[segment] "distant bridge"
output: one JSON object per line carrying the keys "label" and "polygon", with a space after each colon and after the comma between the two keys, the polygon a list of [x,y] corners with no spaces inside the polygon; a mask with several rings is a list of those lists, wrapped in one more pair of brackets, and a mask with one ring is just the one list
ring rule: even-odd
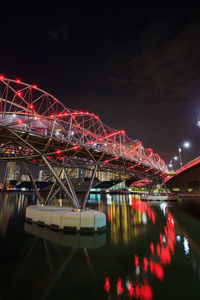
{"label": "distant bridge", "polygon": [[[67,108],[57,99],[52,95],[40,89],[35,85],[31,85],[23,82],[19,79],[15,80],[9,79],[1,75],[0,82],[0,161],[11,161],[22,160],[25,164],[34,185],[34,180],[27,163],[47,166],[62,189],[71,199],[75,207],[80,207],[68,174],[65,169],[74,167],[87,168],[93,170],[89,189],[90,189],[97,169],[116,172],[126,174],[133,177],[137,180],[141,178],[148,178],[154,181],[162,181],[168,171],[166,164],[151,148],[144,148],[141,142],[137,140],[133,140],[127,136],[124,130],[114,130],[103,123],[98,116],[92,113],[72,110]],[[66,187],[66,184],[60,180],[60,174],[64,171],[69,191]],[[53,166],[59,166],[61,170],[59,174],[55,172]],[[84,202],[85,204],[89,193],[88,189]],[[38,191],[37,196],[41,198]]]}

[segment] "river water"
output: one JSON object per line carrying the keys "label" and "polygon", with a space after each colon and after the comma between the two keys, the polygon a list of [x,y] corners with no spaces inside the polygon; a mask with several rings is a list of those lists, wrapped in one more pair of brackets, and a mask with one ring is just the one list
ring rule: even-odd
{"label": "river water", "polygon": [[[181,204],[164,202],[160,203],[142,202],[138,195],[100,195],[96,194],[90,195],[88,206],[103,211],[107,217],[107,229],[105,233],[97,234],[66,234],[39,227],[37,225],[24,223],[24,213],[27,205],[36,204],[35,196],[22,194],[11,194],[0,195],[0,290],[0,299],[87,299],[141,299],[145,300],[158,299],[200,299],[200,221],[197,217],[187,213]],[[64,205],[64,201],[58,199],[55,204]]]}

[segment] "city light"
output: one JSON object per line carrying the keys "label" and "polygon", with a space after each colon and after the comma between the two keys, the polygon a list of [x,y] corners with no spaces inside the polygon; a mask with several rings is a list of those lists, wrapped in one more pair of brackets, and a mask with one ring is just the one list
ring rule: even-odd
{"label": "city light", "polygon": [[178,156],[174,156],[174,160],[177,161],[178,160]]}

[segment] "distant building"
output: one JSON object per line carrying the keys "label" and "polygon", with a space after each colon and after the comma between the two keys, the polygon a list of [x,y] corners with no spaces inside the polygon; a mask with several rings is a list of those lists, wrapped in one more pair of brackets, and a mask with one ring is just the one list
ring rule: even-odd
{"label": "distant building", "polygon": [[14,173],[14,180],[19,181],[20,179],[20,166],[16,165]]}
{"label": "distant building", "polygon": [[6,172],[5,183],[7,187],[10,183],[10,181],[16,180],[17,182],[20,178],[20,166],[17,165],[16,162],[8,162],[6,166]]}
{"label": "distant building", "polygon": [[67,168],[66,170],[69,176],[73,178],[78,179],[79,178],[80,170],[79,168]]}
{"label": "distant building", "polygon": [[47,182],[53,181],[52,180],[52,175],[49,171],[45,170],[40,170],[39,172],[39,176],[38,181]]}
{"label": "distant building", "polygon": [[110,179],[110,172],[106,171],[97,171],[96,173],[96,177],[101,181],[109,181]]}
{"label": "distant building", "polygon": [[30,181],[30,179],[29,175],[25,175],[27,174],[23,175],[25,174],[21,175],[21,181],[24,181],[22,182],[26,181]]}

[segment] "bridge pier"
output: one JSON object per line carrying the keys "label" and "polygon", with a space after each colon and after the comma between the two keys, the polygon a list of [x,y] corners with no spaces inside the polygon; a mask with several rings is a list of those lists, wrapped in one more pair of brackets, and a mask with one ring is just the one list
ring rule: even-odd
{"label": "bridge pier", "polygon": [[[101,212],[96,210],[86,209],[86,205],[92,184],[94,180],[95,175],[97,168],[97,163],[95,166],[91,178],[88,189],[85,195],[83,203],[81,208],[70,178],[65,169],[63,165],[58,174],[53,168],[47,158],[42,154],[42,159],[54,177],[55,181],[48,195],[45,203],[46,205],[33,205],[26,208],[26,221],[30,223],[34,222],[41,226],[48,226],[55,230],[62,230],[66,232],[74,232],[78,231],[83,232],[93,232],[105,229],[106,225],[106,218],[105,214]],[[64,193],[68,196],[75,208],[67,207],[59,207],[51,206],[47,205],[51,198],[61,189],[65,192]],[[65,177],[65,182],[66,182],[70,191],[69,191],[63,182],[60,177],[63,170]],[[30,173],[35,189],[36,195],[40,196],[33,178],[31,172]],[[58,183],[60,187],[53,193],[56,183]]]}

